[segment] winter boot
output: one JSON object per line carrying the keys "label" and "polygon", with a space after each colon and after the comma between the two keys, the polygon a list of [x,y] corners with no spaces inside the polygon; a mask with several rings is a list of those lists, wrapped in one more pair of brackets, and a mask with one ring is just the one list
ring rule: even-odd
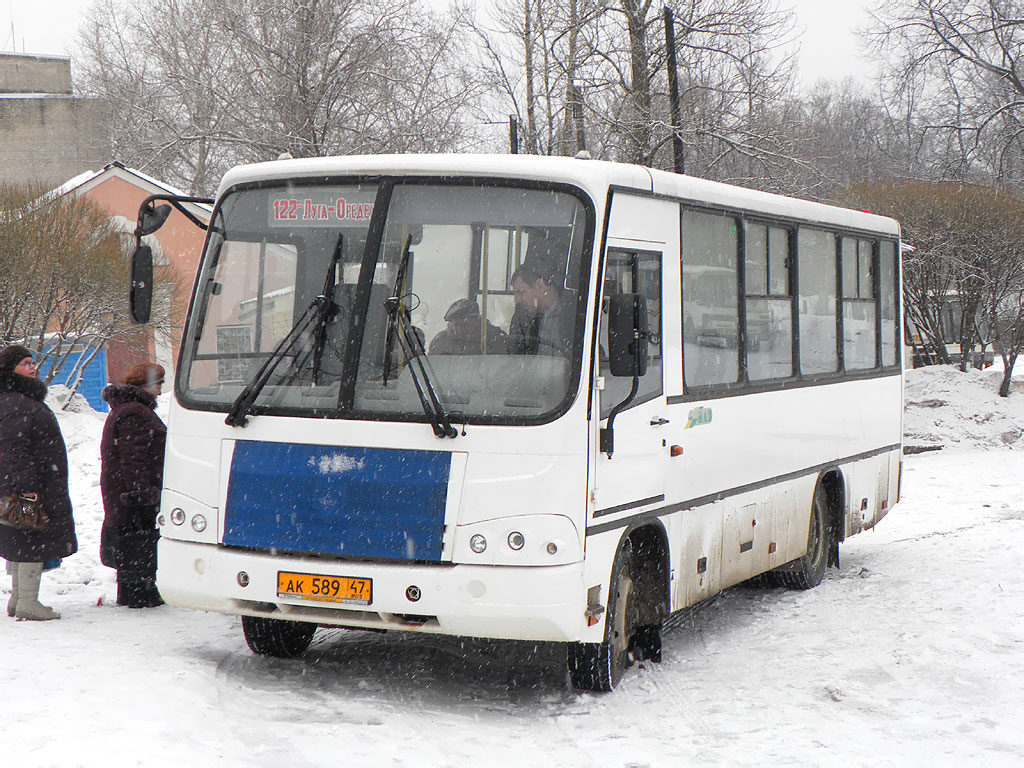
{"label": "winter boot", "polygon": [[152,579],[147,579],[145,582],[143,597],[144,607],[149,608],[156,608],[164,604],[164,599],[160,595],[160,590],[157,589],[157,582]]}
{"label": "winter boot", "polygon": [[16,566],[18,570],[18,597],[15,609],[15,616],[19,619],[42,621],[60,618],[60,614],[39,602],[38,596],[43,567],[43,563],[20,563]]}
{"label": "winter boot", "polygon": [[142,603],[144,599],[144,583],[136,579],[130,580],[122,577],[119,571],[119,577],[117,581],[117,605],[133,608],[143,607]]}
{"label": "winter boot", "polygon": [[138,599],[137,604],[131,607],[147,608],[150,607],[158,607],[165,604],[155,584],[155,580],[149,579],[142,581],[139,586]]}
{"label": "winter boot", "polygon": [[126,581],[118,579],[118,585],[117,604],[132,608],[142,608],[155,607],[165,604],[156,588],[153,580],[146,579]]}
{"label": "winter boot", "polygon": [[14,618],[16,611],[16,607],[18,600],[18,586],[19,582],[18,571],[18,563],[11,562],[12,593],[7,606],[7,615]]}
{"label": "winter boot", "polygon": [[117,577],[117,589],[116,604],[120,606],[131,607],[137,598],[137,582],[129,580],[119,569]]}

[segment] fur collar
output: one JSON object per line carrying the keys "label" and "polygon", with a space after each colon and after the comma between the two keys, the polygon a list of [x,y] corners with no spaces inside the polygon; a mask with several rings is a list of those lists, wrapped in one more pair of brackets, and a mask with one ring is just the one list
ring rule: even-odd
{"label": "fur collar", "polygon": [[45,400],[48,389],[47,383],[39,379],[23,376],[12,371],[0,371],[0,393],[10,392],[20,394],[41,402]]}
{"label": "fur collar", "polygon": [[153,395],[138,387],[130,385],[115,385],[106,386],[102,392],[102,399],[113,407],[127,403],[136,402],[140,403],[152,409],[156,409],[156,399]]}

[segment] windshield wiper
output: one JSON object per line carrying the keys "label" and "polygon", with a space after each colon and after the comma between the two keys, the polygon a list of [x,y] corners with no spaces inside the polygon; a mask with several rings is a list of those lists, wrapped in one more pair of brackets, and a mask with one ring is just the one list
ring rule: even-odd
{"label": "windshield wiper", "polygon": [[412,240],[412,235],[408,234],[406,238],[391,296],[385,303],[385,309],[388,313],[388,317],[385,334],[385,343],[383,361],[382,384],[387,387],[391,365],[398,312],[401,305],[400,291],[402,290],[409,263]]}
{"label": "windshield wiper", "polygon": [[421,338],[412,324],[406,308],[398,297],[392,297],[385,301],[386,310],[397,319],[398,329],[398,338],[407,359],[407,366],[424,411],[428,417],[435,435],[440,438],[455,438],[460,434],[453,425],[434,387],[425,363],[426,353]]}
{"label": "windshield wiper", "polygon": [[336,314],[338,306],[334,300],[334,296],[337,280],[336,271],[341,259],[343,247],[343,235],[339,233],[338,237],[322,290],[321,295],[326,299],[317,318],[317,325],[314,336],[312,372],[312,380],[313,386],[317,385],[327,337],[327,326]]}
{"label": "windshield wiper", "polygon": [[430,376],[423,360],[427,354],[422,341],[411,322],[401,294],[409,263],[412,235],[407,235],[391,297],[385,300],[384,307],[388,315],[385,337],[382,383],[387,386],[396,335],[406,357],[410,375],[424,411],[430,420],[434,432],[437,437],[458,437],[458,432],[452,425],[431,381]]}
{"label": "windshield wiper", "polygon": [[263,364],[250,379],[233,402],[225,421],[226,425],[244,427],[248,421],[247,414],[270,378],[279,363],[304,335],[315,320],[317,325],[313,351],[313,381],[315,385],[322,357],[327,325],[331,316],[337,307],[333,299],[336,269],[341,257],[343,236],[339,234],[324,283],[323,293],[314,298],[287,334],[277,345]]}

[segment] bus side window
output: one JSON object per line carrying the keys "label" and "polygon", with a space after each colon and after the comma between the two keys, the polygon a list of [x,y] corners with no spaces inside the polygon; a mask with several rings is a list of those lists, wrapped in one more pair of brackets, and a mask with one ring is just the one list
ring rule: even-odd
{"label": "bus side window", "polygon": [[801,226],[798,233],[799,352],[801,373],[805,375],[837,372],[839,364],[837,342],[837,291],[836,236],[832,233]]}
{"label": "bus side window", "polygon": [[790,285],[789,255],[790,233],[785,228],[747,222],[744,241],[745,257],[746,326],[746,356],[748,377],[751,381],[790,377],[793,372],[792,349],[792,301]]}
{"label": "bus side window", "polygon": [[732,217],[684,209],[682,217],[682,237],[684,380],[687,387],[736,383],[739,378],[739,323],[738,220]]}
{"label": "bus side window", "polygon": [[897,364],[898,356],[898,333],[897,329],[898,303],[896,294],[897,276],[896,245],[893,241],[881,241],[879,248],[879,294],[881,329],[881,362],[883,366],[892,366]]}
{"label": "bus side window", "polygon": [[874,255],[874,241],[843,236],[841,243],[842,251],[842,287],[843,358],[845,370],[856,370],[872,368],[876,366],[876,317],[877,307],[874,295],[873,269]]}

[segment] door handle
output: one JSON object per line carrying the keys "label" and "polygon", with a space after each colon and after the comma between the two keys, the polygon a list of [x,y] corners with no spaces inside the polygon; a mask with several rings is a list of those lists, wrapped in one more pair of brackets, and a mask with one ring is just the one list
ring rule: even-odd
{"label": "door handle", "polygon": [[670,420],[660,417],[655,417],[650,420],[650,426],[659,426],[664,425],[670,423]]}

